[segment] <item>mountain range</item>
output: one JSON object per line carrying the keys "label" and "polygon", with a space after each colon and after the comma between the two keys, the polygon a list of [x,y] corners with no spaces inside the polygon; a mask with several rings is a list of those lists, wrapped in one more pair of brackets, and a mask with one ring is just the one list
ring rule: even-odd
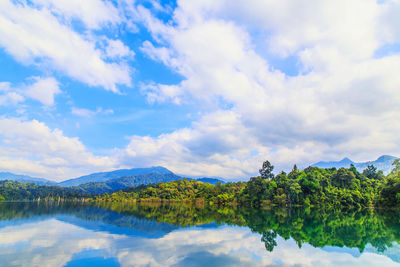
{"label": "mountain range", "polygon": [[382,170],[385,175],[387,175],[392,170],[393,166],[392,164],[395,159],[397,159],[396,157],[387,155],[383,155],[374,161],[360,162],[358,163],[353,161],[346,157],[339,161],[321,161],[310,166],[322,168],[333,168],[331,167],[339,168],[343,168],[341,167],[347,168],[352,164],[356,167],[358,171],[362,171],[367,168],[368,165],[372,165],[376,167],[378,170]]}
{"label": "mountain range", "polygon": [[149,173],[143,174],[129,176],[125,176],[117,178],[110,179],[103,182],[92,182],[81,184],[77,186],[73,186],[82,190],[86,193],[99,194],[106,193],[119,190],[124,189],[128,187],[135,187],[140,185],[155,184],[162,182],[167,182],[184,179],[183,177],[170,173],[163,174],[159,173]]}
{"label": "mountain range", "polygon": [[25,175],[21,175],[15,174],[8,172],[0,172],[0,180],[5,180],[16,181],[22,183],[31,183],[39,185],[56,185],[57,183],[41,178],[37,178]]}
{"label": "mountain range", "polygon": [[[63,181],[58,184],[63,187],[72,186],[76,186],[87,183],[94,182],[106,182],[112,179],[131,176],[140,175],[144,175],[153,174],[158,177],[161,175],[172,176],[176,175],[172,172],[164,167],[156,166],[157,167],[144,168],[122,169],[117,170],[108,172],[103,172],[95,173],[83,176],[76,178]],[[179,179],[183,179],[180,176]],[[178,177],[175,178],[178,179]]]}
{"label": "mountain range", "polygon": [[[184,177],[175,174],[164,167],[156,166],[157,167],[125,169],[121,169],[108,172],[103,172],[95,173],[64,181],[57,183],[41,178],[36,178],[25,175],[18,175],[10,173],[0,173],[0,180],[10,180],[22,183],[32,183],[38,185],[59,186],[69,188],[84,193],[101,194],[141,185],[154,184],[161,182],[166,182],[183,179]],[[196,180],[211,184],[215,184],[219,182],[224,183],[224,181],[213,178],[198,178]]]}
{"label": "mountain range", "polygon": [[[152,184],[162,182],[166,182],[183,179],[183,177],[175,174],[166,168],[159,166],[144,168],[122,169],[106,172],[95,173],[63,181],[59,183],[54,182],[41,178],[37,178],[24,175],[19,175],[7,172],[0,172],[0,180],[10,180],[22,183],[32,183],[38,185],[44,185],[49,186],[54,185],[73,188],[86,193],[93,193],[98,194],[122,189],[134,186]],[[339,161],[321,161],[312,165],[313,167],[328,168],[339,168],[343,167],[348,168],[352,163],[361,172],[369,165],[373,165],[378,169],[383,171],[386,176],[393,168],[392,164],[396,157],[384,155],[373,161],[361,162],[357,163],[348,158],[344,158]],[[218,182],[225,183],[223,180],[215,178],[197,178],[196,180],[212,184],[217,184]]]}

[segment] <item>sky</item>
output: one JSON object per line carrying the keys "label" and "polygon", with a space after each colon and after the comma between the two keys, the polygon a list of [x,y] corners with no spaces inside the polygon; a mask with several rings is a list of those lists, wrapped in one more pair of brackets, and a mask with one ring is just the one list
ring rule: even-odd
{"label": "sky", "polygon": [[294,164],[304,167],[321,160],[339,160],[346,156],[355,161],[373,160],[384,154],[399,156],[400,142],[400,1],[344,0],[245,0],[185,0],[181,1],[133,0],[30,0],[0,0],[0,170],[58,181],[95,172],[125,168],[163,166],[176,173],[191,176],[209,176],[236,179],[256,175],[263,161],[268,160],[279,170],[290,170]]}

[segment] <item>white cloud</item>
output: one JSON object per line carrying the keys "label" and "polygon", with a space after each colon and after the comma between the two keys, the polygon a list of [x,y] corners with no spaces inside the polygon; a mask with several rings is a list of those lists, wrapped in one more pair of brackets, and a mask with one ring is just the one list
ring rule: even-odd
{"label": "white cloud", "polygon": [[150,103],[171,101],[175,104],[181,104],[182,100],[181,98],[183,93],[181,86],[175,85],[171,85],[157,84],[151,83],[153,84],[142,84],[141,88],[141,92],[147,96],[147,101]]}
{"label": "white cloud", "polygon": [[19,93],[13,91],[9,82],[0,82],[0,106],[16,105],[17,104],[24,101],[24,97]]}
{"label": "white cloud", "polygon": [[115,112],[111,109],[106,109],[104,110],[103,108],[99,107],[95,110],[94,111],[89,109],[82,108],[72,107],[71,112],[72,114],[83,117],[92,117],[98,114],[109,115],[113,114]]}
{"label": "white cloud", "polygon": [[[154,38],[142,42],[141,51],[153,60],[160,62],[184,78],[177,84],[143,83],[140,89],[147,97],[149,103],[170,102],[179,105],[190,105],[200,111],[199,118],[187,127],[157,136],[131,136],[129,145],[112,155],[114,163],[106,166],[141,167],[151,165],[163,165],[183,174],[241,177],[256,173],[263,160],[268,159],[279,168],[289,168],[295,163],[305,166],[321,159],[330,160],[348,156],[357,161],[373,159],[382,154],[397,154],[400,149],[399,125],[400,77],[397,72],[400,67],[400,55],[392,52],[379,57],[375,56],[376,51],[399,42],[399,17],[396,12],[400,9],[399,1],[378,2],[373,0],[337,1],[270,1],[180,0],[169,22],[155,18],[162,7],[147,9],[133,1],[125,1],[127,13],[131,12],[132,20],[125,23],[142,23]],[[77,2],[52,3],[41,0],[41,9],[28,5],[3,2],[0,14],[0,44],[9,53],[25,64],[49,65],[71,77],[91,85],[97,85],[116,92],[118,84],[129,85],[131,81],[126,61],[135,54],[122,41],[96,36],[93,31],[90,38],[71,30],[69,20],[80,19],[90,30],[120,23],[117,12],[113,7],[105,16],[91,16],[90,11],[99,9],[102,15],[109,2],[90,1],[91,8],[79,10],[72,8]],[[27,95],[3,89],[0,98],[0,104],[22,102]],[[73,107],[71,112],[77,116],[91,117],[99,113],[106,114],[107,110],[92,110]],[[295,60],[298,72],[290,76],[276,63],[277,59],[292,65]],[[50,161],[50,152],[44,162],[71,162],[67,155],[54,155],[55,161]],[[44,102],[53,103],[50,92]],[[10,159],[8,164],[17,164]]]}
{"label": "white cloud", "polygon": [[[22,63],[28,65],[36,65],[60,71],[68,76],[91,86],[101,86],[108,90],[118,92],[117,85],[131,85],[130,68],[125,62],[105,62],[101,57],[103,52],[96,48],[96,43],[77,33],[66,24],[61,23],[48,8],[37,8],[21,3],[13,3],[9,1],[2,1],[0,4],[0,34],[2,37],[0,40],[0,46],[2,47],[17,60]],[[61,4],[55,4],[56,6],[61,8]],[[66,1],[61,2],[67,6]]]}
{"label": "white cloud", "polygon": [[14,87],[11,86],[11,83],[7,82],[0,82],[0,105],[16,105],[30,98],[38,101],[46,106],[50,106],[54,105],[54,101],[55,95],[60,94],[59,83],[55,78],[51,77],[28,77],[29,82],[24,83]]}
{"label": "white cloud", "polygon": [[31,85],[26,88],[26,95],[33,99],[37,100],[43,104],[43,105],[50,106],[54,104],[54,96],[62,92],[59,88],[59,84],[57,80],[52,77],[47,78],[33,77],[33,78],[35,82]]}
{"label": "white cloud", "polygon": [[56,129],[52,130],[43,123],[33,120],[24,120],[16,118],[2,118],[0,121],[0,154],[2,155],[0,161],[0,169],[20,173],[52,179],[70,178],[100,170],[108,170],[116,166],[116,162],[111,157],[103,156],[96,156],[87,151],[86,147],[80,142],[78,138],[70,138],[63,135],[62,131]]}
{"label": "white cloud", "polygon": [[5,94],[0,96],[0,105],[15,105],[18,103],[23,101],[24,99],[24,97],[19,94],[15,92],[8,92]]}
{"label": "white cloud", "polygon": [[[123,152],[120,161],[124,165],[134,162],[137,167],[141,166],[158,165],[166,166],[175,172],[183,174],[232,177],[247,177],[254,167],[258,165],[258,161],[263,160],[258,157],[251,157],[251,151],[258,149],[256,140],[250,137],[247,129],[241,123],[238,117],[233,112],[227,111],[220,111],[218,112],[209,114],[200,121],[193,124],[192,128],[187,128],[181,129],[169,134],[162,134],[156,138],[148,137],[134,136],[130,137],[130,142]],[[246,148],[243,148],[242,142],[246,141]]]}
{"label": "white cloud", "polygon": [[118,9],[109,1],[93,0],[80,1],[78,0],[60,0],[56,1],[46,0],[34,0],[33,3],[46,8],[50,10],[60,16],[62,16],[68,19],[78,19],[82,21],[88,28],[95,29],[99,29],[103,26],[107,26],[107,24],[115,25],[122,22]]}
{"label": "white cloud", "polygon": [[113,40],[107,39],[106,53],[106,57],[113,59],[117,58],[132,57],[134,56],[134,52],[132,51],[125,45],[119,40]]}
{"label": "white cloud", "polygon": [[317,43],[332,45],[339,49],[349,57],[370,57],[379,44],[387,40],[381,33],[380,26],[388,26],[380,24],[379,18],[385,12],[387,4],[383,5],[374,0],[336,1],[300,1],[294,2],[287,0],[277,2],[272,0],[260,1],[255,0],[247,1],[236,1],[232,3],[226,0],[219,1],[203,1],[199,3],[192,1],[181,2],[175,13],[175,19],[184,27],[190,27],[210,18],[216,18],[228,21],[233,21],[253,34],[254,40],[258,41],[273,52],[284,56],[295,53],[305,47],[311,47]]}
{"label": "white cloud", "polygon": [[[400,55],[390,54],[378,59],[374,57],[375,51],[386,44],[397,41],[396,33],[399,19],[392,14],[390,21],[383,15],[398,7],[395,2],[378,3],[374,1],[315,1],[311,3],[284,1],[237,1],[233,3],[226,1],[179,1],[172,21],[166,24],[156,18],[151,11],[139,6],[136,11],[154,38],[154,42],[144,41],[141,50],[154,60],[161,62],[184,77],[182,83],[169,85],[152,83],[143,85],[142,92],[147,95],[149,102],[189,103],[200,108],[205,105],[208,109],[207,115],[187,128],[154,138],[133,136],[127,150],[127,158],[132,157],[139,162],[158,162],[181,172],[195,174],[200,172],[225,176],[238,176],[255,173],[262,160],[269,159],[279,167],[290,168],[295,162],[305,166],[321,159],[338,159],[347,155],[356,160],[369,160],[382,154],[398,154],[400,141],[398,136],[400,109],[397,104],[400,99],[400,79],[395,70],[400,68]],[[273,58],[283,58],[293,55],[298,61],[299,75],[289,76],[275,68]],[[235,120],[225,120],[226,113]]]}
{"label": "white cloud", "polygon": [[83,117],[91,117],[95,115],[96,113],[97,112],[88,109],[72,107],[71,112],[72,114]]}

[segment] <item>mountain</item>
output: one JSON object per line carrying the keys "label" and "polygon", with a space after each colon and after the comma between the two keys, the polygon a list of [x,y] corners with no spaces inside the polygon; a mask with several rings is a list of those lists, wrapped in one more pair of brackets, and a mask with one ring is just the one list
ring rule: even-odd
{"label": "mountain", "polygon": [[130,176],[141,175],[151,174],[166,175],[175,175],[170,171],[164,167],[156,166],[158,167],[143,168],[123,169],[107,172],[94,173],[89,175],[83,176],[76,178],[67,180],[59,183],[59,185],[64,187],[71,186],[80,186],[78,185],[94,182],[106,182],[112,179]]}
{"label": "mountain", "polygon": [[[42,186],[59,186],[66,187],[74,192],[84,193],[99,194],[106,193],[140,185],[155,184],[162,182],[167,182],[184,179],[183,177],[175,174],[169,170],[163,167],[157,166],[158,167],[143,168],[123,169],[106,172],[95,173],[68,180],[58,183],[52,182],[48,180],[40,178],[36,178],[25,175],[18,175],[6,172],[0,172],[0,180],[9,180],[21,183],[31,183]],[[224,181],[213,178],[200,178],[196,180],[215,185],[218,182],[225,183]]]}
{"label": "mountain", "polygon": [[[130,187],[135,187],[141,185],[156,184],[162,182],[162,183],[167,182],[184,179],[183,177],[176,175],[171,172],[171,173],[162,174],[158,173],[151,173],[138,175],[128,176],[117,178],[111,179],[105,182],[91,182],[72,187],[84,193],[99,194],[107,193],[124,189]],[[218,182],[225,183],[225,181],[219,179],[211,178],[198,178],[197,181],[199,181],[216,185]]]}
{"label": "mountain", "polygon": [[326,161],[321,161],[312,165],[313,167],[326,168],[330,168],[334,167],[338,169],[339,168],[343,168],[341,167],[348,168],[352,163],[354,166],[355,162],[346,157],[339,161],[332,161],[324,162]]}
{"label": "mountain", "polygon": [[383,155],[376,160],[374,161],[370,161],[362,163],[358,163],[355,165],[357,169],[364,170],[369,165],[373,165],[378,169],[383,171],[385,175],[389,174],[392,169],[393,169],[393,165],[392,164],[395,159],[397,159],[396,157],[387,155]]}
{"label": "mountain", "polygon": [[212,184],[215,185],[219,182],[223,184],[227,183],[226,182],[222,180],[214,178],[209,178],[206,177],[202,178],[198,178],[194,180],[200,181],[206,183]]}
{"label": "mountain", "polygon": [[392,164],[395,159],[397,159],[396,157],[387,155],[383,155],[376,160],[374,161],[362,162],[358,163],[351,160],[347,158],[345,158],[340,161],[331,161],[327,162],[321,161],[310,166],[322,168],[333,168],[331,167],[339,168],[343,167],[347,168],[352,164],[356,167],[358,171],[363,171],[368,165],[372,165],[376,167],[377,169],[382,170],[385,175],[386,175],[392,170],[393,166]]}
{"label": "mountain", "polygon": [[75,187],[81,189],[86,193],[101,194],[119,190],[124,189],[128,187],[133,187],[141,185],[154,184],[161,182],[167,182],[171,181],[180,180],[184,178],[176,175],[172,173],[160,174],[162,173],[151,173],[131,176],[127,176],[118,178],[111,179],[105,182],[91,182],[83,184]]}
{"label": "mountain", "polygon": [[41,178],[35,178],[30,176],[24,175],[19,175],[8,172],[0,172],[0,180],[5,180],[16,181],[22,183],[32,183],[38,185],[54,185],[57,183]]}

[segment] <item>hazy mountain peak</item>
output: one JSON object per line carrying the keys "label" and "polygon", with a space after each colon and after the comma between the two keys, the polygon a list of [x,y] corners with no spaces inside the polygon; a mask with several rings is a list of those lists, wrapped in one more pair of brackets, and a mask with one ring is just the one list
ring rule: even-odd
{"label": "hazy mountain peak", "polygon": [[349,163],[350,164],[354,162],[347,157],[346,157],[344,158],[340,161],[338,162],[345,163]]}
{"label": "hazy mountain peak", "polygon": [[377,162],[381,162],[385,161],[394,160],[396,159],[396,157],[388,155],[383,155],[379,157],[376,161]]}
{"label": "hazy mountain peak", "polygon": [[6,180],[15,181],[23,183],[31,183],[39,185],[50,185],[55,184],[54,182],[41,178],[37,178],[26,175],[21,175],[8,172],[0,172],[0,180]]}
{"label": "hazy mountain peak", "polygon": [[143,168],[121,169],[115,170],[107,172],[94,173],[76,178],[70,179],[59,183],[59,185],[64,186],[79,186],[77,185],[93,182],[105,182],[112,179],[124,177],[128,176],[143,175],[150,174],[171,175],[174,173],[164,167],[160,166],[155,166],[151,167]]}
{"label": "hazy mountain peak", "polygon": [[351,161],[350,159],[346,157],[339,161],[331,161],[327,162],[321,161],[312,165],[313,166],[323,168],[332,168],[330,167],[340,168],[344,167],[347,168],[352,164],[356,167],[358,171],[363,171],[369,165],[373,165],[379,170],[383,170],[384,174],[388,174],[392,169],[393,168],[392,164],[396,157],[388,155],[383,155],[378,158],[378,159],[374,161],[360,162],[359,163]]}

